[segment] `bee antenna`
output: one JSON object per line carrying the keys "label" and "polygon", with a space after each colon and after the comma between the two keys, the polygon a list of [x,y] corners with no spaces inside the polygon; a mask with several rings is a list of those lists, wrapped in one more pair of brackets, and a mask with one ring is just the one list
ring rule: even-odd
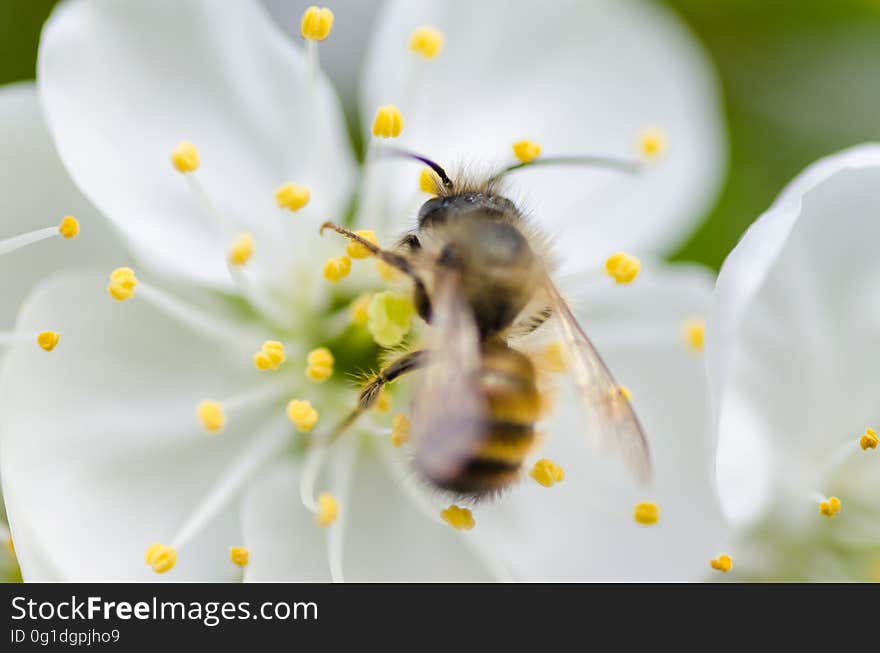
{"label": "bee antenna", "polygon": [[538,158],[531,161],[514,164],[504,168],[490,177],[490,181],[495,181],[510,173],[520,169],[546,165],[568,165],[597,167],[611,169],[632,174],[640,172],[643,168],[642,164],[637,161],[604,156],[582,155],[573,155],[569,156],[562,156]]}
{"label": "bee antenna", "polygon": [[400,148],[386,146],[377,151],[384,156],[400,158],[406,158],[420,162],[427,166],[435,173],[436,173],[445,187],[450,189],[453,187],[453,183],[442,166],[428,158],[416,153]]}

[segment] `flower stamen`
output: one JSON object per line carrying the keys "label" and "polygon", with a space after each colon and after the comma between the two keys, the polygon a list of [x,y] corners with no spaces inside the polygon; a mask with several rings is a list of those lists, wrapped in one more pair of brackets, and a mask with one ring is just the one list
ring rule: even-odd
{"label": "flower stamen", "polygon": [[249,557],[250,553],[248,548],[241,546],[230,547],[229,553],[230,561],[234,564],[240,567],[243,567],[247,565],[249,561]]}
{"label": "flower stamen", "polygon": [[333,374],[334,358],[330,350],[325,347],[320,347],[311,351],[307,356],[307,365],[305,371],[305,375],[311,380],[318,383],[324,382]]}
{"label": "flower stamen", "polygon": [[285,349],[283,343],[271,340],[267,340],[262,345],[260,350],[253,355],[254,366],[261,371],[276,371],[286,360]]}
{"label": "flower stamen", "polygon": [[228,253],[228,260],[231,265],[241,266],[247,263],[253,255],[255,245],[253,235],[249,233],[241,233],[235,240],[231,246]]}
{"label": "flower stamen", "polygon": [[704,318],[698,317],[694,317],[683,321],[681,329],[682,337],[687,348],[694,352],[698,353],[703,351],[704,345],[706,323]]}
{"label": "flower stamen", "polygon": [[403,117],[399,108],[394,105],[384,105],[377,108],[372,128],[372,133],[374,136],[386,139],[399,137],[403,130],[404,126]]}
{"label": "flower stamen", "polygon": [[819,513],[825,517],[832,518],[841,512],[842,504],[840,499],[835,496],[832,496],[824,500],[820,501],[818,505]]}
{"label": "flower stamen", "polygon": [[118,301],[124,301],[129,299],[134,295],[138,280],[133,270],[128,267],[120,267],[113,270],[110,276],[110,280],[107,287],[108,292],[112,298]]}
{"label": "flower stamen", "polygon": [[430,60],[436,58],[442,50],[444,43],[444,34],[438,29],[428,26],[423,26],[416,29],[410,34],[409,43],[409,49],[426,60]]}
{"label": "flower stamen", "polygon": [[880,440],[874,430],[867,427],[865,433],[860,438],[859,443],[860,447],[863,451],[867,451],[869,449],[876,449]]}
{"label": "flower stamen", "polygon": [[639,134],[637,141],[637,148],[640,155],[645,161],[654,161],[663,155],[667,148],[667,137],[665,131],[655,127],[643,129]]}
{"label": "flower stamen", "polygon": [[606,259],[605,266],[606,273],[615,280],[616,284],[625,285],[631,283],[636,279],[640,272],[641,268],[641,264],[639,259],[624,252],[617,252]]}
{"label": "flower stamen", "polygon": [[634,506],[634,520],[641,525],[651,525],[655,524],[659,521],[660,515],[659,506],[653,502],[640,502]]}
{"label": "flower stamen", "polygon": [[307,205],[310,199],[310,188],[293,182],[287,182],[278,188],[275,192],[275,198],[279,207],[294,212],[298,211]]}
{"label": "flower stamen", "polygon": [[410,440],[411,423],[406,415],[399,413],[394,416],[392,420],[392,430],[390,436],[390,441],[392,446],[397,447],[401,446]]}
{"label": "flower stamen", "polygon": [[441,518],[455,530],[470,530],[474,528],[475,522],[472,513],[469,509],[460,507],[455,505],[452,505],[440,512]]}
{"label": "flower stamen", "polygon": [[63,218],[57,226],[50,226],[10,237],[0,241],[0,256],[4,255],[31,244],[55,237],[61,237],[68,240],[76,237],[79,233],[80,229],[78,221],[72,216],[68,215]]}
{"label": "flower stamen", "polygon": [[303,400],[293,399],[287,404],[286,413],[288,418],[294,425],[299,433],[304,433],[309,432],[317,423],[319,419],[319,414],[312,406],[308,400]]}
{"label": "flower stamen", "polygon": [[536,159],[540,156],[542,149],[540,144],[534,141],[528,140],[521,140],[514,143],[512,147],[515,157],[522,163],[529,163]]}
{"label": "flower stamen", "polygon": [[169,571],[175,566],[177,559],[177,552],[173,547],[158,543],[153,543],[146,549],[144,558],[147,565],[149,565],[155,573],[161,574]]}
{"label": "flower stamen", "polygon": [[732,558],[728,555],[724,554],[714,559],[710,560],[710,567],[723,573],[729,572],[732,568]]}
{"label": "flower stamen", "polygon": [[564,480],[564,470],[551,460],[546,458],[537,461],[534,465],[529,474],[536,482],[545,487],[550,487]]}

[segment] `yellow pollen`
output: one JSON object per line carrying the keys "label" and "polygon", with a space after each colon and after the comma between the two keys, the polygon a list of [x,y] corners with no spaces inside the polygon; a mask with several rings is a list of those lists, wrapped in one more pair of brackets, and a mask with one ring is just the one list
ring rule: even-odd
{"label": "yellow pollen", "polygon": [[145,554],[145,562],[157,573],[164,573],[172,569],[175,565],[177,558],[177,554],[174,548],[160,543],[154,543],[147,548]]}
{"label": "yellow pollen", "polygon": [[331,31],[334,20],[333,12],[328,8],[322,8],[315,6],[309,6],[303,14],[301,21],[301,34],[304,39],[321,41],[327,38]]}
{"label": "yellow pollen", "polygon": [[293,212],[295,212],[307,205],[310,199],[310,188],[292,182],[288,182],[279,187],[275,192],[275,198],[277,203],[280,208],[285,208]]}
{"label": "yellow pollen", "polygon": [[[371,252],[362,245],[356,242],[349,241],[345,251],[348,256],[353,259],[363,259],[371,256]],[[372,230],[360,230],[355,232],[355,234],[376,245],[379,245],[375,234]]]}
{"label": "yellow pollen", "polygon": [[368,317],[367,328],[376,343],[383,347],[393,347],[400,343],[411,328],[411,320],[415,313],[415,309],[410,298],[402,294],[386,291],[374,295],[367,308]]}
{"label": "yellow pollen", "polygon": [[419,179],[419,187],[422,192],[432,195],[436,195],[439,187],[437,175],[428,167],[422,169]]}
{"label": "yellow pollen", "polygon": [[311,351],[307,357],[307,366],[305,370],[306,376],[311,380],[319,383],[328,379],[333,373],[334,358],[330,350],[324,347],[320,347]]}
{"label": "yellow pollen", "polygon": [[384,388],[379,395],[373,408],[374,411],[382,414],[386,414],[392,409],[392,395]]}
{"label": "yellow pollen", "polygon": [[687,347],[695,352],[702,352],[704,347],[705,329],[705,319],[696,317],[685,320],[682,326],[682,336]]}
{"label": "yellow pollen", "polygon": [[253,361],[256,368],[261,371],[273,371],[278,369],[286,360],[285,352],[283,343],[276,341],[265,341],[261,347],[260,351],[256,352],[253,357]]}
{"label": "yellow pollen", "polygon": [[323,268],[323,275],[326,280],[335,283],[348,276],[351,270],[351,259],[347,256],[342,256],[337,258],[331,258],[326,261]]}
{"label": "yellow pollen", "polygon": [[377,272],[383,280],[388,282],[396,280],[401,276],[401,272],[392,266],[381,260],[377,260],[376,265]]}
{"label": "yellow pollen", "polygon": [[536,362],[540,368],[546,371],[556,373],[565,372],[568,368],[568,363],[564,346],[560,341],[551,341],[544,346],[536,356]]}
{"label": "yellow pollen", "polygon": [[475,522],[472,513],[469,509],[452,505],[440,513],[443,520],[447,522],[451,527],[457,530],[470,530],[474,528]]}
{"label": "yellow pollen", "polygon": [[17,557],[13,540],[11,537],[8,537],[6,541],[6,546],[10,555],[14,559],[18,558]]}
{"label": "yellow pollen", "polygon": [[410,435],[411,423],[405,414],[399,413],[393,417],[392,424],[392,431],[390,437],[391,444],[395,447],[399,447],[410,440]]}
{"label": "yellow pollen", "polygon": [[121,267],[115,269],[110,276],[110,281],[107,288],[110,295],[118,301],[123,301],[128,299],[134,295],[135,288],[138,282],[133,270],[127,267]]}
{"label": "yellow pollen", "polygon": [[307,400],[298,400],[294,399],[289,402],[286,409],[287,417],[295,426],[298,432],[303,433],[310,431],[318,421],[319,417],[318,413]]}
{"label": "yellow pollen", "polygon": [[634,510],[634,520],[638,523],[644,525],[651,525],[656,524],[659,520],[659,507],[656,503],[650,502],[641,502],[636,504]]}
{"label": "yellow pollen", "polygon": [[200,159],[198,149],[191,142],[184,140],[179,143],[172,153],[171,159],[174,166],[180,173],[191,173],[198,169],[200,164]]}
{"label": "yellow pollen", "polygon": [[231,547],[229,552],[230,560],[239,567],[243,567],[247,565],[249,561],[249,548],[238,546]]}
{"label": "yellow pollen", "polygon": [[399,136],[404,129],[403,118],[399,108],[394,105],[383,105],[377,109],[372,127],[372,135],[383,138],[395,138]]}
{"label": "yellow pollen", "polygon": [[427,26],[423,26],[414,30],[411,34],[409,40],[409,49],[415,53],[426,59],[433,59],[438,56],[443,47],[444,41],[444,36],[442,32],[435,28]]}
{"label": "yellow pollen", "polygon": [[880,440],[874,430],[870,428],[867,428],[865,433],[860,438],[859,444],[862,450],[876,449]]}
{"label": "yellow pollen", "polygon": [[627,401],[631,401],[632,397],[632,394],[629,388],[623,385],[619,385],[617,388],[617,392],[624,397]]}
{"label": "yellow pollen", "polygon": [[637,278],[641,269],[641,264],[639,259],[623,252],[617,252],[609,257],[605,263],[605,267],[607,274],[613,278],[617,284],[629,284]]}
{"label": "yellow pollen", "polygon": [[60,235],[66,239],[70,239],[74,238],[79,234],[80,228],[78,221],[73,216],[70,215],[63,217],[59,224],[58,229]]}
{"label": "yellow pollen", "polygon": [[541,459],[536,462],[530,472],[530,476],[541,485],[545,487],[551,487],[555,484],[564,480],[564,470],[549,459]]}
{"label": "yellow pollen", "polygon": [[666,152],[667,144],[667,138],[666,134],[662,129],[656,128],[647,128],[640,132],[638,136],[638,151],[643,158],[649,160],[653,160],[658,158]]}
{"label": "yellow pollen", "polygon": [[351,323],[361,326],[365,325],[368,319],[367,308],[372,298],[372,294],[366,293],[357,298],[351,305],[350,310]]}
{"label": "yellow pollen", "polygon": [[833,495],[826,500],[819,503],[819,510],[820,514],[829,518],[832,518],[840,512],[842,507],[841,500]]}
{"label": "yellow pollen", "polygon": [[720,555],[719,557],[711,560],[710,563],[711,568],[725,573],[729,572],[732,568],[732,560],[730,556],[726,555]]}
{"label": "yellow pollen", "polygon": [[205,430],[211,434],[215,434],[221,431],[224,427],[226,423],[226,418],[224,410],[221,403],[211,400],[204,400],[198,404],[196,411],[196,415]]}
{"label": "yellow pollen", "polygon": [[540,156],[542,150],[540,145],[536,142],[528,140],[521,140],[514,143],[512,147],[514,154],[518,160],[524,163],[528,163],[534,160]]}
{"label": "yellow pollen", "polygon": [[330,493],[324,492],[319,495],[318,500],[318,509],[315,516],[315,520],[318,526],[323,527],[327,527],[334,523],[338,515],[339,505],[337,500]]}
{"label": "yellow pollen", "polygon": [[37,337],[37,343],[42,349],[48,352],[52,351],[59,342],[60,336],[57,332],[49,331],[43,331]]}
{"label": "yellow pollen", "polygon": [[252,257],[254,250],[254,237],[249,233],[243,233],[237,237],[230,248],[228,255],[228,259],[231,264],[239,266],[244,265]]}

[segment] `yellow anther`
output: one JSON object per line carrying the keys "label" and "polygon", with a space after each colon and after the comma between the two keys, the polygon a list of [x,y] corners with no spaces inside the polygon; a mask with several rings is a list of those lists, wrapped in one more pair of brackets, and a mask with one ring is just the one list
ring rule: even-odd
{"label": "yellow anther", "polygon": [[421,191],[428,194],[435,195],[438,193],[439,186],[438,182],[439,180],[436,174],[428,167],[422,169],[419,179],[419,187]]}
{"label": "yellow anther", "polygon": [[281,185],[275,192],[275,198],[277,203],[280,208],[285,208],[293,212],[295,212],[307,205],[310,199],[310,190],[308,187],[291,182]]}
{"label": "yellow anther", "polygon": [[196,415],[205,430],[211,434],[215,434],[221,431],[224,427],[226,423],[226,417],[225,412],[221,403],[213,400],[204,400],[198,404],[196,411]]}
{"label": "yellow anther", "polygon": [[138,282],[133,270],[127,267],[121,267],[114,270],[110,276],[110,281],[107,288],[110,295],[118,301],[123,301],[128,299],[134,295],[135,288]]}
{"label": "yellow anther", "polygon": [[565,348],[561,342],[557,341],[551,341],[542,348],[535,357],[537,365],[542,369],[549,372],[558,373],[565,372],[568,368],[568,362]]}
{"label": "yellow anther", "polygon": [[661,156],[665,152],[667,145],[667,138],[666,134],[662,129],[656,128],[647,128],[639,133],[637,142],[639,154],[645,159],[650,160],[654,160]]}
{"label": "yellow anther", "polygon": [[243,567],[247,565],[249,561],[249,548],[238,546],[234,546],[230,548],[229,554],[231,562],[232,562],[238,566]]}
{"label": "yellow anther", "polygon": [[395,447],[399,447],[410,440],[410,435],[411,423],[405,414],[399,413],[394,416],[392,420],[392,431],[390,437],[391,444]]}
{"label": "yellow anther", "polygon": [[732,568],[732,560],[730,556],[726,555],[720,555],[719,557],[711,560],[710,563],[711,568],[725,573],[729,572]]}
{"label": "yellow anther", "polygon": [[542,149],[540,145],[536,142],[528,140],[522,140],[514,143],[512,147],[515,156],[523,163],[528,163],[534,160],[540,156]]}
{"label": "yellow anther", "polygon": [[307,365],[305,371],[306,376],[311,380],[319,383],[328,379],[333,373],[334,358],[330,350],[324,347],[320,347],[311,351],[307,357]]}
{"label": "yellow anther", "polygon": [[415,53],[426,59],[432,59],[438,56],[443,47],[444,41],[444,36],[442,32],[435,28],[427,26],[423,26],[414,30],[411,34],[409,40],[409,49]]}
{"label": "yellow anther", "polygon": [[49,331],[44,331],[37,335],[37,343],[42,349],[48,352],[52,351],[59,342],[60,336],[57,332]]}
{"label": "yellow anther", "polygon": [[367,309],[368,318],[367,328],[376,343],[384,347],[392,347],[400,343],[410,329],[412,317],[415,313],[415,309],[409,297],[393,292],[387,291],[374,295]]}
{"label": "yellow anther", "polygon": [[310,6],[304,11],[301,21],[301,34],[304,39],[320,41],[326,39],[329,35],[333,26],[334,18],[333,12],[328,8],[322,8],[315,6]]}
{"label": "yellow anther", "polygon": [[696,317],[690,318],[684,321],[681,328],[682,336],[686,346],[694,352],[702,352],[704,347],[705,330],[706,324],[703,318]]}
{"label": "yellow anther", "polygon": [[874,430],[870,428],[867,428],[865,433],[860,438],[859,444],[862,450],[876,449],[880,440]]}
{"label": "yellow anther", "polygon": [[[349,241],[346,247],[346,254],[353,259],[363,259],[371,256],[371,252],[365,247],[357,242]],[[355,234],[375,245],[379,245],[375,233],[371,230],[360,230],[355,232]]]}
{"label": "yellow anther", "polygon": [[164,573],[172,569],[175,565],[177,559],[177,555],[174,548],[160,543],[154,543],[147,548],[145,554],[145,562],[157,573]]}
{"label": "yellow anther", "polygon": [[376,268],[379,275],[383,280],[388,282],[396,280],[400,277],[401,273],[399,270],[381,260],[377,260],[376,264]]}
{"label": "yellow anther", "polygon": [[325,492],[320,494],[317,501],[318,505],[317,511],[315,515],[315,520],[318,526],[323,527],[327,527],[334,523],[337,517],[339,508],[338,502],[332,494]]}
{"label": "yellow anther", "polygon": [[372,135],[384,138],[395,138],[400,135],[404,127],[402,114],[398,107],[394,105],[383,105],[377,109],[372,127]]}
{"label": "yellow anther", "polygon": [[605,263],[605,269],[607,274],[613,278],[617,284],[629,284],[637,278],[641,269],[641,264],[639,259],[623,252],[617,252],[609,257]]}
{"label": "yellow anther", "polygon": [[628,401],[631,401],[632,397],[631,391],[628,387],[620,384],[617,388],[617,392],[622,396]]}
{"label": "yellow anther", "polygon": [[821,515],[832,518],[840,512],[842,505],[840,499],[834,496],[833,496],[819,503],[819,511]]}
{"label": "yellow anther", "polygon": [[659,511],[659,507],[656,503],[650,502],[640,502],[634,506],[634,520],[638,523],[644,525],[651,525],[656,524],[659,520],[660,515]]}
{"label": "yellow anther", "polygon": [[191,142],[184,140],[179,143],[172,153],[171,159],[174,166],[180,173],[191,173],[198,169],[200,163],[200,159],[198,149]]}
{"label": "yellow anther", "polygon": [[456,530],[469,530],[473,529],[475,525],[475,521],[470,510],[466,508],[462,508],[455,505],[452,505],[440,513],[443,520],[445,521]]}
{"label": "yellow anther", "polygon": [[536,462],[530,472],[530,476],[541,485],[545,487],[551,487],[555,484],[564,480],[564,470],[549,459],[541,459]]}
{"label": "yellow anther", "polygon": [[285,352],[283,343],[276,341],[265,341],[261,347],[260,351],[256,352],[253,357],[253,361],[256,368],[261,371],[273,371],[278,369],[286,360]]}
{"label": "yellow anther", "polygon": [[378,397],[373,407],[374,411],[381,414],[386,414],[391,410],[393,401],[391,393],[386,389],[383,388]]}
{"label": "yellow anther", "polygon": [[351,270],[351,260],[347,255],[335,258],[331,258],[326,261],[323,268],[323,275],[326,280],[335,283],[348,276]]}
{"label": "yellow anther", "polygon": [[251,233],[243,233],[237,237],[230,248],[228,255],[228,259],[231,264],[239,266],[244,265],[252,257],[254,250],[254,239]]}
{"label": "yellow anther", "polygon": [[307,400],[298,400],[294,399],[289,402],[286,409],[287,417],[295,426],[298,432],[304,433],[310,431],[318,421],[319,417],[318,413]]}
{"label": "yellow anther", "polygon": [[75,237],[79,234],[80,228],[78,221],[72,215],[68,215],[63,217],[59,224],[58,229],[60,235],[66,239],[71,239]]}
{"label": "yellow anther", "polygon": [[357,298],[351,305],[350,310],[351,323],[362,326],[366,324],[368,319],[367,308],[372,298],[372,294],[366,293]]}

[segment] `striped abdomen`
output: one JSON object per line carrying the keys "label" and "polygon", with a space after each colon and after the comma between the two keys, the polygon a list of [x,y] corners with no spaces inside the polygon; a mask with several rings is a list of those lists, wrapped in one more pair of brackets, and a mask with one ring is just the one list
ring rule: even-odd
{"label": "striped abdomen", "polygon": [[481,363],[480,386],[487,405],[487,416],[482,427],[483,437],[474,442],[472,450],[453,475],[443,479],[429,479],[440,488],[474,499],[478,499],[502,490],[518,479],[525,458],[536,442],[535,423],[541,414],[542,398],[537,388],[535,369],[530,359],[523,354],[504,345],[495,345],[484,351]]}

